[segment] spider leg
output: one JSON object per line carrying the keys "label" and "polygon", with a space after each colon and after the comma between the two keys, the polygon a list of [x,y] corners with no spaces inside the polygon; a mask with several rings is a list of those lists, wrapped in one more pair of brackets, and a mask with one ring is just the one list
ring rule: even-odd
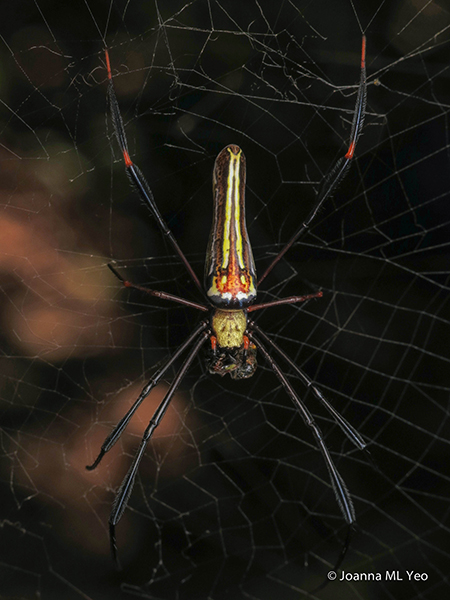
{"label": "spider leg", "polygon": [[168,300],[206,312],[209,310],[206,306],[163,291],[154,290],[146,287],[137,285],[127,280],[125,280],[111,264],[106,265],[112,272],[122,283],[125,287],[130,288],[136,289],[158,298]]}
{"label": "spider leg", "polygon": [[318,193],[315,205],[305,220],[278,254],[269,265],[258,282],[259,286],[267,276],[290,248],[308,228],[323,204],[333,193],[345,175],[347,170],[354,155],[355,148],[363,126],[366,103],[366,70],[365,65],[366,39],[364,35],[362,39],[361,62],[361,71],[360,80],[354,113],[349,144],[347,152],[344,156],[339,158],[326,176]]}
{"label": "spider leg", "polygon": [[141,171],[132,161],[129,154],[126,135],[123,121],[114,88],[108,50],[105,49],[105,55],[109,81],[108,90],[112,119],[117,139],[124,159],[126,170],[130,180],[138,193],[141,199],[148,207],[163,235],[167,237],[170,243],[184,264],[191,278],[204,297],[204,291],[197,276],[189,262],[179,246],[171,231],[162,216],[155,202],[153,194],[150,187]]}
{"label": "spider leg", "polygon": [[273,358],[269,354],[264,346],[253,334],[249,333],[249,336],[254,342],[272,369],[286,391],[290,397],[297,406],[302,417],[305,423],[311,430],[325,461],[335,495],[342,514],[345,520],[349,525],[355,522],[356,517],[352,501],[347,488],[332,459],[324,440],[323,435],[319,427],[314,420],[312,415],[291,385],[287,378]]}
{"label": "spider leg", "polygon": [[323,294],[322,290],[312,294],[301,296],[294,296],[282,298],[274,301],[252,305],[247,308],[247,312],[251,312],[271,307],[288,304],[292,304],[306,301],[311,299],[318,298],[322,298]]}
{"label": "spider leg", "polygon": [[314,384],[311,378],[301,369],[291,359],[278,345],[265,334],[263,330],[252,321],[249,321],[248,326],[255,331],[283,358],[304,382],[306,386],[311,388],[316,397],[331,415],[349,440],[358,448],[367,452],[366,443],[359,433],[332,405],[324,396],[320,390]]}
{"label": "spider leg", "polygon": [[125,510],[131,494],[139,465],[149,441],[164,415],[181,381],[201,347],[209,336],[209,333],[203,331],[200,338],[184,361],[164,398],[156,410],[147,427],[144,433],[140,444],[129,470],[126,475],[121,484],[114,500],[109,522],[110,542],[112,555],[115,563],[119,566],[117,558],[117,546],[116,542],[115,529]]}
{"label": "spider leg", "polygon": [[154,373],[148,382],[144,387],[136,400],[128,411],[120,420],[105,439],[98,455],[94,462],[90,465],[86,466],[86,470],[92,470],[96,468],[101,461],[103,457],[115,444],[127,426],[136,411],[152,390],[164,376],[169,369],[183,352],[200,333],[205,330],[208,325],[208,322],[201,322],[200,324],[186,340],[182,344],[173,355],[169,357],[167,361]]}
{"label": "spider leg", "polygon": [[[355,529],[354,524],[349,524],[348,527],[346,536],[339,556],[336,562],[331,570],[337,572],[345,557],[351,542],[353,535]],[[328,586],[331,580],[326,576],[323,581],[320,585],[309,592],[310,595],[316,594],[323,589]]]}

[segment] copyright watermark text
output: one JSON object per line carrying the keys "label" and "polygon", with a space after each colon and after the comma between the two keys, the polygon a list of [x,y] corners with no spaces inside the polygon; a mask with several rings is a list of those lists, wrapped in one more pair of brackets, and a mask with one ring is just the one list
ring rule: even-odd
{"label": "copyright watermark text", "polygon": [[428,580],[428,574],[416,572],[412,570],[410,571],[404,571],[367,572],[351,572],[341,571],[339,574],[334,571],[328,571],[327,578],[331,581],[337,580],[338,581],[424,581]]}

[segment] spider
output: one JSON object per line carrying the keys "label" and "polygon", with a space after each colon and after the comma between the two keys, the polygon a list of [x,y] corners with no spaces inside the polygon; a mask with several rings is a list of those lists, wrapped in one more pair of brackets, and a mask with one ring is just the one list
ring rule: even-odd
{"label": "spider", "polygon": [[126,280],[109,264],[111,270],[124,286],[136,289],[155,297],[190,307],[206,314],[191,334],[152,376],[132,406],[107,436],[95,461],[86,467],[89,471],[96,468],[104,456],[116,443],[136,411],[151,391],[186,350],[190,348],[167,392],[147,426],[131,465],[116,494],[109,520],[110,543],[113,559],[118,566],[115,528],[127,507],[141,459],[152,436],[162,419],[180,383],[203,345],[209,340],[207,368],[210,373],[223,376],[228,373],[233,379],[251,378],[257,367],[256,355],[258,351],[279,380],[283,388],[294,403],[311,432],[324,459],[341,514],[349,527],[355,522],[355,513],[350,494],[332,459],[321,431],[310,412],[268,349],[277,354],[312,392],[355,446],[364,451],[366,443],[356,430],[328,401],[306,373],[298,367],[276,343],[249,317],[251,313],[267,308],[304,302],[311,299],[323,297],[321,290],[309,295],[287,297],[264,303],[255,304],[257,289],[289,249],[307,230],[323,204],[332,194],[344,176],[351,162],[364,120],[366,97],[365,53],[366,41],[363,35],[361,55],[361,72],[348,149],[345,155],[340,157],[326,176],[318,192],[314,207],[291,238],[274,258],[258,281],[245,221],[245,193],[246,161],[242,150],[234,143],[225,147],[216,158],[213,173],[214,210],[212,227],[208,243],[203,287],[158,209],[149,185],[139,169],[130,158],[125,130],[114,88],[108,51],[105,52],[108,81],[108,94],[113,125],[131,183],[156,220],[157,224],[184,264],[193,282],[207,302],[199,303],[164,292],[136,285]]}

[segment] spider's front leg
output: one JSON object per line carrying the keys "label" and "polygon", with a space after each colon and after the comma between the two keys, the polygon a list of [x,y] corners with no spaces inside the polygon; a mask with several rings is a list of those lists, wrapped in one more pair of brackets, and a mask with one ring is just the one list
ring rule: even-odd
{"label": "spider's front leg", "polygon": [[346,154],[338,159],[325,177],[317,195],[316,201],[314,206],[305,220],[295,232],[290,239],[272,261],[267,268],[259,280],[259,285],[263,281],[294,243],[306,232],[322,206],[327,199],[333,194],[345,175],[354,156],[356,145],[362,130],[364,121],[366,102],[366,39],[364,35],[362,39],[361,58],[361,65],[360,80],[354,112],[350,136],[350,141]]}
{"label": "spider's front leg", "polygon": [[200,292],[204,297],[204,291],[197,276],[188,260],[178,244],[157,206],[154,199],[153,193],[147,181],[139,168],[135,165],[131,159],[128,148],[126,134],[124,125],[114,88],[109,55],[108,50],[105,49],[105,56],[109,81],[108,92],[111,110],[111,114],[115,132],[123,157],[128,176],[141,199],[147,206],[155,219],[159,228],[163,234],[168,240],[184,264],[192,280]]}

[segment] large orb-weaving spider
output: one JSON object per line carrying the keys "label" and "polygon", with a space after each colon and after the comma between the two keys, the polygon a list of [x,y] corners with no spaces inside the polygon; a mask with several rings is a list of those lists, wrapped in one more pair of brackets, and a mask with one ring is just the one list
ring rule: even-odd
{"label": "large orb-weaving spider", "polygon": [[259,286],[289,249],[309,227],[322,205],[332,194],[344,176],[354,155],[356,144],[362,128],[366,102],[365,37],[362,38],[361,72],[348,149],[345,155],[339,158],[324,179],[313,208],[291,238],[272,261],[258,281],[245,221],[245,192],[246,160],[241,149],[233,144],[224,148],[216,158],[213,174],[214,214],[208,246],[203,287],[158,209],[149,185],[139,169],[130,158],[124,126],[114,88],[108,51],[105,52],[109,83],[108,92],[114,129],[123,157],[127,173],[139,196],[149,208],[159,227],[184,264],[192,280],[207,302],[199,303],[164,292],[142,287],[127,281],[109,264],[110,269],[127,287],[136,289],[156,297],[190,307],[207,314],[172,356],[154,373],[130,409],[107,436],[95,461],[87,469],[94,469],[123,433],[133,415],[150,392],[165,375],[186,349],[190,349],[163,399],[146,428],[130,468],[116,494],[109,521],[112,554],[117,563],[115,529],[128,503],[141,459],[148,443],[159,424],[184,376],[204,343],[208,340],[210,348],[207,364],[209,373],[223,375],[229,373],[233,379],[251,378],[257,367],[256,355],[258,350],[282,385],[288,395],[297,407],[305,423],[310,429],[323,456],[340,509],[346,522],[350,525],[355,522],[355,513],[349,492],[331,457],[322,433],[309,410],[267,348],[278,354],[313,393],[350,440],[360,449],[365,449],[365,441],[349,422],[336,411],[313,382],[253,320],[249,320],[249,314],[265,308],[297,303],[323,296],[321,291],[308,295],[287,297],[265,303],[254,304]]}

